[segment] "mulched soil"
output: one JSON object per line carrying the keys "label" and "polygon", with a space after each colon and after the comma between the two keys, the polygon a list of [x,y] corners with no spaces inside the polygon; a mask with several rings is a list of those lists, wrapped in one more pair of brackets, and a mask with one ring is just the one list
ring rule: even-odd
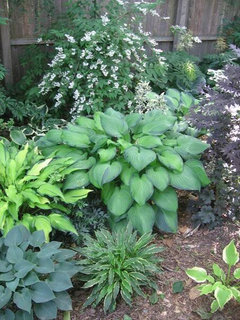
{"label": "mulched soil", "polygon": [[[160,246],[164,246],[165,250],[160,256],[165,259],[162,264],[163,269],[163,273],[157,276],[157,280],[159,287],[159,294],[163,296],[157,303],[153,305],[146,299],[139,297],[135,297],[132,307],[127,306],[122,300],[118,302],[116,311],[110,314],[104,315],[102,307],[82,309],[82,305],[89,292],[77,289],[72,292],[73,306],[74,310],[71,315],[71,320],[123,320],[125,314],[134,320],[197,320],[201,319],[224,320],[240,320],[240,305],[233,301],[229,302],[223,311],[215,313],[211,318],[207,317],[210,310],[211,298],[207,296],[199,296],[195,283],[185,275],[185,269],[195,266],[200,266],[210,270],[211,266],[214,262],[220,264],[225,270],[226,268],[221,258],[223,248],[233,239],[239,243],[240,235],[240,229],[238,225],[227,220],[222,226],[210,231],[206,229],[195,230],[191,235],[191,228],[189,215],[186,213],[180,216],[179,229],[178,233],[174,235],[156,235],[155,243]],[[172,287],[173,283],[182,280],[184,285],[184,289],[180,294],[173,293]]]}

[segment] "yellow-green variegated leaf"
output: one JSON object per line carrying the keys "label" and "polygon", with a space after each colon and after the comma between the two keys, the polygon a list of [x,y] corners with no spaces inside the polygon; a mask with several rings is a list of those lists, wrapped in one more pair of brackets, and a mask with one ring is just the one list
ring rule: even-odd
{"label": "yellow-green variegated leaf", "polygon": [[71,232],[77,235],[79,235],[78,234],[75,228],[71,222],[68,218],[60,214],[50,214],[48,217],[50,220],[52,227],[61,231]]}

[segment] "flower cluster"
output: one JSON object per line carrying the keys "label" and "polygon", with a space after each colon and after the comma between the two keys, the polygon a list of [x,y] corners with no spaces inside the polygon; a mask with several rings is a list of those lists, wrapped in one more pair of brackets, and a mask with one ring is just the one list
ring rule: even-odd
{"label": "flower cluster", "polygon": [[[80,17],[74,20],[75,26],[70,34],[63,31],[62,36],[55,40],[55,46],[56,54],[49,64],[49,70],[44,76],[39,86],[41,95],[48,96],[53,103],[54,107],[59,109],[67,106],[71,118],[74,118],[81,113],[91,113],[97,110],[102,110],[108,107],[116,107],[120,110],[124,109],[126,105],[131,106],[134,102],[134,94],[135,88],[140,79],[144,78],[144,74],[147,64],[147,46],[151,49],[154,55],[158,57],[161,51],[157,49],[157,43],[153,40],[149,38],[149,33],[145,32],[139,23],[138,32],[134,32],[130,26],[123,20],[116,17],[116,13],[107,12],[103,15],[99,15],[100,18],[88,19]],[[126,12],[126,3],[121,1],[112,0],[118,7],[118,11]],[[138,4],[134,3],[143,14],[142,8],[146,8],[146,4],[143,0]],[[150,13],[155,15],[154,10]],[[66,108],[64,111],[66,115]]]}
{"label": "flower cluster", "polygon": [[186,50],[191,48],[195,45],[194,44],[200,43],[202,42],[200,38],[196,36],[192,36],[194,35],[184,26],[174,25],[176,26],[171,26],[171,28],[170,28],[173,34],[178,35],[179,38],[177,46],[177,50],[182,51],[182,50]]}

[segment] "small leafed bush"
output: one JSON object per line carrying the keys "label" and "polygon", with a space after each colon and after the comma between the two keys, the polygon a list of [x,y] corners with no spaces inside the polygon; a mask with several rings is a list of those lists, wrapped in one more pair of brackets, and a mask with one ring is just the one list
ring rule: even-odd
{"label": "small leafed bush", "polygon": [[32,234],[23,226],[17,226],[10,231],[5,238],[0,238],[0,318],[12,320],[32,320],[36,318],[44,320],[53,319],[57,319],[57,309],[67,311],[72,310],[71,298],[67,292],[68,289],[72,287],[71,277],[76,274],[79,268],[70,259],[75,255],[74,251],[60,248],[61,242],[53,242],[45,243],[45,237],[43,231],[36,231]]}
{"label": "small leafed bush", "polygon": [[57,156],[72,156],[75,160],[75,168],[79,170],[72,173],[65,182],[64,189],[73,190],[78,187],[84,187],[90,184],[101,191],[102,199],[111,214],[111,221],[114,228],[122,225],[126,226],[129,220],[140,233],[150,232],[154,224],[159,228],[165,231],[175,232],[177,228],[177,211],[178,205],[177,194],[174,188],[188,190],[199,190],[210,182],[199,159],[202,152],[209,147],[206,143],[184,133],[187,128],[185,121],[178,121],[175,113],[168,110],[155,110],[144,114],[132,113],[126,116],[109,108],[105,113],[96,112],[93,119],[85,117],[79,117],[74,124],[70,123],[64,130],[52,130],[39,140],[38,144],[44,154],[48,156],[53,153]]}
{"label": "small leafed bush", "polygon": [[228,266],[228,270],[227,275],[218,265],[214,263],[212,267],[213,269],[213,275],[208,275],[206,270],[202,268],[195,267],[186,271],[187,275],[195,281],[199,283],[206,283],[199,286],[199,289],[202,295],[214,294],[214,299],[211,305],[211,312],[216,312],[219,308],[223,309],[226,303],[232,299],[234,299],[240,302],[240,292],[239,288],[240,284],[239,280],[240,278],[240,268],[236,268],[232,274],[232,267],[238,263],[239,259],[239,254],[235,246],[234,241],[232,241],[224,248],[223,252],[222,257],[224,261]]}
{"label": "small leafed bush", "polygon": [[141,287],[150,288],[157,291],[157,286],[154,280],[154,274],[161,272],[157,265],[161,260],[154,255],[160,252],[164,249],[150,243],[153,238],[150,234],[144,234],[141,238],[137,240],[137,234],[132,232],[130,225],[125,232],[112,234],[105,230],[96,231],[96,239],[87,236],[85,246],[79,251],[83,257],[79,262],[81,268],[82,278],[86,282],[83,288],[92,288],[91,294],[86,301],[84,305],[85,307],[92,304],[95,306],[103,301],[104,307],[104,312],[113,311],[116,307],[116,300],[120,294],[127,304],[131,305],[133,293],[146,297]]}
{"label": "small leafed bush", "polygon": [[[54,159],[50,158],[45,159],[34,146],[27,144],[21,148],[12,144],[5,139],[0,142],[0,229],[4,235],[17,224],[24,224],[30,231],[39,230],[44,230],[47,240],[52,228],[77,233],[70,221],[63,214],[68,212],[63,204],[67,203],[71,204],[87,196],[89,190],[79,188],[73,191],[64,192],[63,185],[63,179],[76,170],[72,165],[74,161],[69,158]],[[44,212],[48,213],[47,217]]]}

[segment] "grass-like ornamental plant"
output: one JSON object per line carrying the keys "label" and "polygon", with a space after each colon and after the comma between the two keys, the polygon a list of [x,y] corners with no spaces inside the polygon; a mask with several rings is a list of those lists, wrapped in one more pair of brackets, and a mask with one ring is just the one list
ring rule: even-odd
{"label": "grass-like ornamental plant", "polygon": [[125,232],[111,233],[105,230],[97,231],[95,239],[88,236],[86,240],[85,245],[80,251],[83,259],[79,261],[81,268],[82,280],[87,281],[83,288],[92,288],[92,292],[84,304],[85,307],[92,304],[95,306],[103,301],[104,307],[104,312],[115,310],[117,297],[121,295],[127,304],[131,305],[132,297],[134,293],[144,297],[146,296],[141,287],[150,288],[157,291],[157,286],[154,280],[154,274],[161,272],[158,265],[161,259],[155,256],[155,254],[161,252],[164,248],[158,247],[154,244],[150,244],[153,238],[150,234],[145,234],[139,239],[137,239],[137,234],[132,232],[132,229],[129,224]]}
{"label": "grass-like ornamental plant", "polygon": [[30,231],[39,230],[43,230],[47,239],[52,228],[77,233],[70,221],[64,215],[67,211],[63,204],[68,203],[74,203],[78,200],[87,196],[89,190],[79,188],[73,191],[63,191],[63,181],[68,175],[76,170],[72,165],[74,161],[70,158],[55,159],[51,157],[46,159],[40,153],[34,146],[27,144],[21,148],[11,144],[5,139],[0,142],[0,229],[4,235],[17,224],[24,224]]}
{"label": "grass-like ornamental plant", "polygon": [[126,116],[110,108],[105,113],[99,112],[95,113],[93,119],[85,117],[79,117],[74,124],[70,122],[65,129],[50,131],[38,141],[38,145],[41,149],[44,155],[49,156],[53,153],[57,156],[62,157],[71,156],[75,161],[74,165],[78,170],[70,175],[63,186],[64,190],[71,190],[91,184],[96,188],[101,190],[102,198],[110,213],[113,226],[126,225],[129,220],[140,233],[151,232],[154,224],[159,228],[165,231],[173,232],[177,231],[177,215],[178,203],[177,194],[174,188],[188,190],[200,190],[201,186],[205,186],[210,182],[199,159],[203,151],[208,148],[207,144],[198,139],[184,133],[187,127],[185,122],[178,119],[174,112],[167,110],[154,110],[144,114],[132,113]]}
{"label": "grass-like ornamental plant", "polygon": [[9,232],[5,238],[0,238],[0,319],[30,320],[37,319],[48,320],[57,318],[57,309],[69,312],[72,308],[71,298],[67,292],[68,289],[72,287],[71,277],[76,274],[79,268],[71,259],[75,254],[74,251],[60,248],[61,243],[56,241],[45,243],[44,231],[36,231],[32,234],[23,226],[16,226]]}
{"label": "grass-like ornamental plant", "polygon": [[239,259],[239,254],[237,250],[233,240],[224,248],[223,252],[222,257],[224,261],[228,266],[228,270],[226,274],[219,265],[214,263],[212,267],[213,271],[213,275],[208,275],[206,270],[202,268],[196,267],[186,270],[187,275],[195,281],[199,283],[205,283],[201,285],[200,284],[199,289],[202,295],[214,294],[214,299],[211,305],[211,312],[213,313],[219,309],[223,309],[226,303],[231,299],[235,299],[240,303],[240,268],[236,268],[233,273],[231,268],[238,263]]}

